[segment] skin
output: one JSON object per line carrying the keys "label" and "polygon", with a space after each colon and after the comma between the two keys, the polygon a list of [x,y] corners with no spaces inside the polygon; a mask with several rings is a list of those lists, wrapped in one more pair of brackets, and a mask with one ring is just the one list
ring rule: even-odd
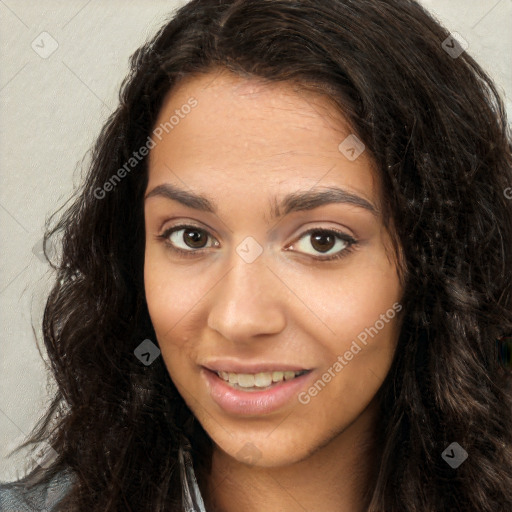
{"label": "skin", "polygon": [[[214,443],[212,471],[202,491],[210,509],[226,511],[318,511],[363,510],[364,487],[375,465],[372,436],[377,418],[376,394],[390,368],[399,332],[400,314],[387,322],[315,397],[304,405],[295,398],[275,412],[251,416],[227,413],[214,402],[201,375],[201,365],[215,357],[244,362],[277,361],[313,370],[303,388],[307,391],[350,347],[357,336],[401,300],[402,292],[390,238],[380,213],[381,191],[374,166],[367,150],[351,162],[337,147],[352,131],[325,96],[301,90],[289,83],[269,83],[242,78],[221,70],[183,80],[167,97],[155,126],[167,120],[193,96],[199,104],[160,139],[150,153],[147,193],[166,182],[207,197],[219,207],[217,213],[203,212],[158,195],[146,199],[145,289],[148,306],[163,358],[173,382]],[[294,191],[320,190],[336,185],[372,203],[375,213],[354,204],[333,203],[271,219],[273,200]],[[157,235],[184,222],[205,230],[202,253],[187,258],[173,253]],[[341,259],[330,261],[314,260],[325,256],[304,232],[310,228],[340,230],[358,241]],[[249,264],[235,250],[248,235],[255,239],[264,252]],[[183,231],[177,231],[171,239],[179,248],[198,251],[183,241]],[[327,255],[338,253],[344,244],[339,239]]]}

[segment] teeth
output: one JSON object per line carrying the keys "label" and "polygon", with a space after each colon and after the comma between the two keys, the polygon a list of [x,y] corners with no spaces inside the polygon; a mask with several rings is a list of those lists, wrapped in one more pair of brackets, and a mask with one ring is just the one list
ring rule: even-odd
{"label": "teeth", "polygon": [[254,387],[255,380],[255,376],[251,374],[239,374],[238,377],[238,384],[242,387]]}
{"label": "teeth", "polygon": [[218,372],[219,377],[233,385],[237,385],[243,388],[251,388],[255,387],[260,388],[267,388],[273,383],[290,380],[306,372],[305,369],[301,371],[285,371],[263,372],[255,374],[240,374],[222,371]]}
{"label": "teeth", "polygon": [[254,376],[254,384],[258,387],[267,387],[271,385],[272,383],[272,377],[270,373],[259,373]]}
{"label": "teeth", "polygon": [[284,373],[279,371],[276,371],[272,373],[272,381],[274,382],[278,382],[282,380],[283,380]]}

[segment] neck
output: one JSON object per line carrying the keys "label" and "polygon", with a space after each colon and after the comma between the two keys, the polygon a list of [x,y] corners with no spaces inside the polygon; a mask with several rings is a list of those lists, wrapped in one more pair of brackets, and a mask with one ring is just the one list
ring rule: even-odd
{"label": "neck", "polygon": [[317,447],[306,457],[287,466],[271,467],[251,466],[240,462],[221,450],[217,445],[213,446],[211,471],[207,478],[206,486],[207,490],[205,503],[208,511],[217,512],[268,512],[268,510],[278,510],[282,512],[295,512],[299,510],[321,510],[325,512],[362,512],[366,509],[369,499],[369,491],[374,481],[378,455],[378,445],[375,434],[376,407],[373,403],[349,426],[329,439],[324,445]]}

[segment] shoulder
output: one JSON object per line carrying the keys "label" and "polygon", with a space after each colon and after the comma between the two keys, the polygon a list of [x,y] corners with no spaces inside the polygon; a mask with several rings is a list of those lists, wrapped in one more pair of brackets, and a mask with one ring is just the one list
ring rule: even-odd
{"label": "shoulder", "polygon": [[61,472],[47,484],[40,484],[30,487],[26,478],[17,482],[6,482],[0,483],[0,512],[29,512],[40,511],[51,512],[53,508],[65,495],[70,489],[72,482],[72,478],[68,472]]}

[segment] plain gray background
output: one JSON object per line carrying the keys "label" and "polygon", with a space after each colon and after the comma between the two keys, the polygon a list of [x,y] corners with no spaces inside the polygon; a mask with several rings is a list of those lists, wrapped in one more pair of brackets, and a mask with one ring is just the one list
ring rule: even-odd
{"label": "plain gray background", "polygon": [[[79,163],[99,133],[101,126],[116,105],[119,87],[128,69],[128,58],[138,46],[153,34],[175,8],[187,0],[48,0],[37,2],[30,0],[0,0],[0,37],[2,48],[0,60],[0,229],[2,262],[0,276],[0,320],[2,340],[0,346],[0,480],[12,480],[22,475],[30,461],[25,452],[7,459],[7,454],[22,441],[41,416],[48,401],[54,383],[46,375],[44,365],[36,345],[31,325],[31,315],[39,337],[44,300],[52,280],[48,265],[38,257],[38,244],[42,235],[45,218],[66,200],[80,180]],[[510,62],[512,43],[512,0],[422,0],[425,4],[449,30],[461,34],[469,44],[468,51],[492,76],[506,101],[508,111],[511,116],[512,76]]]}

